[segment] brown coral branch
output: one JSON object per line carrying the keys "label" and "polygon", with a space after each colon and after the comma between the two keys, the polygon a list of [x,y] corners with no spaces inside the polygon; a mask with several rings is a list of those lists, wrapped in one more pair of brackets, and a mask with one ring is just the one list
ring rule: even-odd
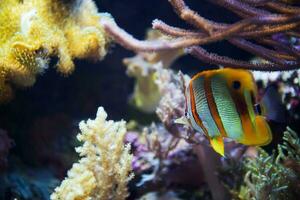
{"label": "brown coral branch", "polygon": [[239,36],[241,36],[247,38],[256,38],[264,36],[268,36],[276,33],[285,32],[291,30],[292,30],[298,27],[300,23],[294,22],[296,23],[290,23],[278,26],[270,26],[264,27],[260,29],[255,30],[255,29],[246,32],[242,32]]}
{"label": "brown coral branch", "polygon": [[235,68],[252,70],[267,71],[278,71],[291,70],[298,69],[299,67],[299,63],[296,63],[285,66],[278,65],[273,63],[264,63],[258,64],[242,61],[232,59],[228,57],[222,56],[220,56],[216,54],[207,52],[206,50],[199,46],[195,46],[188,49],[187,50],[190,54],[201,60],[205,60],[207,62],[211,64],[219,65],[223,65],[225,67]]}
{"label": "brown coral branch", "polygon": [[298,8],[294,8],[296,7],[291,6],[278,2],[268,2],[267,4],[266,2],[266,7],[267,7],[277,12],[283,13],[286,14],[298,14],[300,13],[300,9]]}
{"label": "brown coral branch", "polygon": [[[300,41],[299,35],[300,15],[300,8],[290,5],[282,6],[286,4],[277,2],[262,0],[248,0],[244,1],[238,0],[208,0],[215,4],[226,8],[239,15],[242,19],[232,24],[228,24],[211,21],[203,17],[188,7],[183,0],[169,0],[178,16],[186,22],[195,28],[191,30],[188,30],[168,25],[160,20],[153,20],[153,28],[159,30],[170,38],[154,41],[141,41],[134,38],[116,25],[114,21],[101,22],[105,30],[119,43],[127,48],[137,51],[157,51],[174,49],[179,48],[188,48],[188,52],[205,62],[218,65],[225,65],[230,67],[265,71],[284,70],[298,69],[300,65],[298,48],[294,48],[293,44],[281,43],[275,39],[269,39],[278,34],[284,34],[286,38],[294,37]],[[266,60],[267,62],[263,64],[254,64],[240,60],[236,60],[211,53],[209,53],[201,47],[195,47],[216,42],[226,40],[237,47]]]}
{"label": "brown coral branch", "polygon": [[266,4],[266,3],[270,1],[268,0],[246,0],[243,2],[250,4],[251,5],[258,6]]}
{"label": "brown coral branch", "polygon": [[[103,19],[101,23],[105,30],[119,43],[125,47],[137,51],[157,51],[187,47],[195,45],[201,45],[214,42],[219,41],[225,38],[233,36],[244,28],[254,23],[274,23],[278,22],[282,23],[293,19],[285,18],[280,18],[276,19],[272,18],[263,18],[259,17],[257,18],[253,18],[240,21],[233,25],[228,26],[227,30],[219,31],[210,36],[205,36],[203,33],[199,33],[186,31],[189,35],[180,37],[169,41],[165,40],[155,41],[144,41],[138,40],[134,38],[122,29],[116,25],[116,23],[111,20],[107,20]],[[184,31],[180,29],[173,27],[168,33],[170,34],[183,35]],[[155,22],[154,25],[161,28],[162,31],[167,29],[162,22]],[[204,36],[206,37],[198,37],[200,36]]]}
{"label": "brown coral branch", "polygon": [[246,51],[250,52],[263,58],[279,65],[283,65],[287,64],[288,60],[291,62],[297,60],[292,56],[290,56],[286,54],[282,54],[278,52],[271,50],[259,45],[253,43],[243,39],[237,38],[233,38],[235,39],[229,39],[229,42]]}
{"label": "brown coral branch", "polygon": [[[292,46],[287,46],[281,43],[270,38],[261,38],[263,39],[258,39],[256,40],[263,44],[271,46],[275,49],[278,49],[280,51],[286,52],[290,55],[293,55],[294,57],[295,58],[291,57],[290,59],[292,60],[291,58],[295,59],[296,57],[298,61],[300,58],[300,52]],[[284,58],[287,59],[287,58],[288,57]]]}
{"label": "brown coral branch", "polygon": [[204,18],[199,15],[194,11],[188,8],[185,4],[183,0],[169,0],[170,3],[173,7],[175,11],[179,16],[182,19],[195,27],[200,29],[209,34],[211,34],[213,31],[218,25],[211,21]]}
{"label": "brown coral branch", "polygon": [[202,37],[194,36],[187,37],[183,36],[169,41],[167,40],[151,41],[144,41],[138,40],[134,38],[116,25],[115,23],[110,20],[100,22],[104,28],[114,39],[116,41],[125,47],[137,51],[159,51],[171,49],[182,48],[191,46],[196,45],[200,45],[218,41],[225,37],[228,37],[233,34],[237,32],[241,29],[250,23],[242,22],[233,26],[222,32],[219,32],[211,36]]}
{"label": "brown coral branch", "polygon": [[261,16],[270,14],[271,13],[265,10],[256,8],[248,4],[238,0],[209,0],[210,2],[218,5],[230,10],[238,15],[242,17],[246,17],[253,16],[261,15]]}
{"label": "brown coral branch", "polygon": [[[279,25],[267,26],[258,30],[254,30],[255,26],[256,25],[251,25],[254,27],[248,26],[249,30],[243,30],[243,32],[239,32],[232,36],[244,37],[248,39],[255,38],[259,36],[266,36],[271,35],[275,33],[291,30],[299,26],[300,22],[291,22],[293,23],[288,23],[283,25],[277,26]],[[153,21],[152,26],[155,29],[160,31],[164,34],[169,35],[175,37],[181,37],[185,36],[190,37],[205,37],[205,33],[201,31],[189,30],[183,29],[176,27],[174,27],[164,23],[163,21],[157,19]],[[293,33],[291,32],[290,36],[295,36],[299,37],[300,36],[296,34],[298,33]],[[222,24],[222,29],[229,27]]]}
{"label": "brown coral branch", "polygon": [[153,51],[171,49],[171,48],[167,42],[159,41],[147,41],[139,40],[135,38],[124,30],[119,27],[113,20],[101,19],[100,18],[100,23],[104,29],[106,33],[112,37],[115,41],[116,42],[128,49],[130,49],[138,52],[139,51]]}
{"label": "brown coral branch", "polygon": [[204,33],[200,31],[188,30],[171,26],[167,24],[160,20],[156,19],[155,19],[152,24],[152,27],[157,30],[158,30],[167,35],[178,37],[188,36],[203,37],[206,35]]}

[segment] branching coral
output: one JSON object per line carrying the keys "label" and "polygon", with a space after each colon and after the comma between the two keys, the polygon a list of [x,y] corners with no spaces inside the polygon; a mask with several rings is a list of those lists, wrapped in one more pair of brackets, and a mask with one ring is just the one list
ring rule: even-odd
{"label": "branching coral", "polygon": [[147,143],[147,147],[149,151],[154,153],[154,156],[158,163],[157,167],[153,171],[153,178],[160,179],[160,176],[156,176],[161,173],[162,173],[163,168],[166,163],[164,163],[170,155],[171,151],[173,151],[179,143],[181,141],[178,139],[167,133],[164,127],[155,126],[154,123],[151,127],[147,128],[144,129],[144,133],[142,134],[145,134]]}
{"label": "branching coral", "polygon": [[[246,164],[245,162],[245,167],[249,170],[245,176],[245,182],[249,190],[246,194],[248,197],[245,199],[251,199],[252,196],[256,199],[282,199],[287,196],[287,189],[292,182],[292,180],[296,178],[292,171],[279,163],[274,155],[270,156],[265,152],[261,151],[255,161],[250,159]],[[246,188],[242,188],[242,190]]]}
{"label": "branching coral", "polygon": [[[239,16],[242,19],[232,24],[221,23],[208,20],[186,6],[183,0],[169,0],[175,11],[179,17],[194,27],[193,31],[170,26],[159,20],[154,20],[153,24],[153,28],[159,30],[163,33],[173,38],[169,40],[143,41],[137,40],[120,28],[112,21],[102,20],[102,24],[107,32],[111,34],[116,41],[127,48],[137,51],[157,51],[180,48],[187,48],[187,52],[193,55],[203,61],[211,64],[224,65],[225,67],[240,68],[265,71],[284,70],[290,70],[299,68],[300,61],[299,40],[300,8],[296,6],[288,5],[280,1],[262,0],[255,1],[251,0],[244,1],[238,0],[209,0],[213,3],[226,8]],[[257,64],[245,61],[238,60],[210,53],[200,46],[222,40],[226,40],[237,47],[267,60],[269,62]],[[279,33],[290,39],[288,43],[282,42],[278,37]]]}
{"label": "branching coral", "polygon": [[123,143],[126,130],[126,126],[124,121],[116,122],[106,120],[107,115],[103,108],[99,107],[95,121],[90,119],[86,122],[83,121],[79,124],[81,132],[77,137],[79,141],[84,142],[81,147],[76,148],[76,151],[80,154],[81,158],[78,163],[75,163],[68,173],[68,176],[55,191],[51,196],[51,200],[86,200],[90,199],[97,200],[105,200],[109,199],[122,200],[126,199],[128,194],[127,189],[127,184],[132,177],[131,170],[132,155],[130,153],[130,145],[124,145]]}
{"label": "branching coral", "polygon": [[175,74],[173,70],[167,69],[158,68],[156,73],[158,78],[155,81],[158,86],[159,90],[162,95],[161,99],[156,110],[156,112],[161,121],[169,132],[175,136],[186,140],[190,143],[196,144],[202,144],[205,139],[204,135],[200,134],[196,134],[196,132],[187,126],[182,126],[174,122],[178,119],[183,116],[185,112],[185,100],[184,89],[186,85],[190,79],[190,77],[181,73]]}
{"label": "branching coral", "polygon": [[[289,128],[287,130],[284,134],[284,141],[283,145],[278,145],[278,156],[274,152],[270,157],[264,150],[260,149],[258,157],[254,158],[250,158],[245,161],[244,165],[247,171],[245,178],[245,185],[241,186],[239,194],[239,198],[244,199],[295,199],[299,198],[299,180],[300,174],[299,167],[300,163],[299,156],[300,143],[296,133]],[[283,153],[286,152],[286,155]]]}
{"label": "branching coral", "polygon": [[[284,138],[283,136],[284,141],[283,145],[281,145],[279,146],[279,150],[281,157],[283,157],[284,160],[289,159],[293,160],[299,163],[300,165],[300,139],[297,134],[297,133],[288,127],[286,132],[284,134]],[[285,156],[283,151],[285,151],[287,155],[286,154]]]}
{"label": "branching coral", "polygon": [[35,81],[36,74],[43,72],[48,66],[48,58],[51,56],[57,56],[59,60],[57,65],[57,69],[64,74],[70,74],[74,69],[73,59],[78,58],[84,58],[101,59],[106,53],[107,39],[102,28],[99,23],[100,18],[109,18],[111,17],[99,14],[93,0],[82,0],[61,1],[43,0],[39,1],[33,0],[24,1],[14,0],[2,0],[0,6],[0,32],[1,36],[0,41],[0,102],[8,100],[12,95],[11,83],[20,86],[31,86]]}
{"label": "branching coral", "polygon": [[131,132],[127,134],[127,138],[132,142],[134,157],[133,167],[136,175],[136,187],[132,187],[132,191],[134,196],[130,196],[130,199],[141,199],[139,197],[152,192],[167,193],[167,191],[178,191],[178,190],[187,192],[194,189],[198,191],[199,187],[204,183],[201,163],[197,161],[197,158],[189,144],[182,140],[174,136],[167,131],[163,125],[159,124],[152,124],[151,126],[144,128],[142,134],[135,133]]}

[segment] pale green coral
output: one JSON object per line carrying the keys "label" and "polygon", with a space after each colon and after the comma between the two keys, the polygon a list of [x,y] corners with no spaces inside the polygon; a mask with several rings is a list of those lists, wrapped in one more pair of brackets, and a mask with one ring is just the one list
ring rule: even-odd
{"label": "pale green coral", "polygon": [[283,160],[287,159],[291,159],[299,163],[300,165],[300,139],[295,131],[294,131],[288,127],[287,126],[287,131],[284,132],[284,136],[283,138],[284,140],[283,145],[279,145],[278,150],[280,154],[279,154]]}
{"label": "pale green coral", "polygon": [[241,199],[253,199],[257,200],[264,199],[269,199],[273,200],[282,199],[294,199],[297,192],[294,187],[296,186],[297,181],[299,178],[299,174],[291,168],[287,167],[285,163],[286,161],[291,160],[297,165],[300,165],[300,144],[299,139],[296,133],[289,128],[287,130],[284,134],[284,141],[283,145],[278,145],[278,154],[274,153],[270,155],[262,149],[258,149],[258,156],[255,158],[249,158],[244,161],[244,165],[247,172],[244,179],[245,184],[241,186],[239,191],[238,198]]}
{"label": "pale green coral", "polygon": [[241,198],[244,199],[283,199],[288,197],[287,192],[289,187],[292,182],[296,177],[292,170],[289,169],[279,163],[274,154],[270,156],[262,150],[259,150],[259,156],[254,160],[250,159],[246,161],[245,166],[248,171],[245,176],[245,182],[248,188],[248,191],[243,193],[248,196]]}

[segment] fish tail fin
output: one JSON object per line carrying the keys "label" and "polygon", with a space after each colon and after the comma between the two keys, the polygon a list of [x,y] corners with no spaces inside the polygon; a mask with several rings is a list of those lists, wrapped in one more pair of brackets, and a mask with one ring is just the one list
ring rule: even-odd
{"label": "fish tail fin", "polygon": [[267,122],[264,117],[260,116],[256,116],[255,121],[256,121],[257,131],[257,140],[258,138],[257,145],[260,146],[261,146],[269,144],[272,140],[272,133],[270,128]]}
{"label": "fish tail fin", "polygon": [[219,137],[215,137],[210,139],[210,143],[213,149],[218,153],[223,156],[224,156],[224,142],[222,137],[220,135]]}
{"label": "fish tail fin", "polygon": [[253,129],[245,129],[247,130],[244,134],[244,136],[239,142],[246,145],[262,146],[266,145],[270,143],[272,139],[272,135],[271,130],[266,120],[263,116],[256,116],[255,119],[255,121]]}

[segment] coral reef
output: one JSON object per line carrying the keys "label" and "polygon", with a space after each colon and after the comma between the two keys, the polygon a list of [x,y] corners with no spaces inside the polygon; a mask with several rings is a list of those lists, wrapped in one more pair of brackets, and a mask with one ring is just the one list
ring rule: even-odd
{"label": "coral reef", "polygon": [[[183,115],[184,111],[184,97],[183,92],[184,84],[189,78],[181,74],[177,75],[169,69],[157,69],[157,82],[162,95],[157,112],[162,124],[149,127],[144,134],[146,138],[142,140],[148,142],[140,142],[141,136],[136,136],[133,140],[133,146],[136,146],[134,153],[134,161],[133,165],[137,175],[140,179],[137,182],[137,187],[143,187],[136,192],[138,196],[143,195],[144,199],[151,195],[155,195],[154,191],[161,191],[157,188],[166,188],[162,191],[173,191],[174,198],[180,198],[179,188],[184,189],[177,184],[189,185],[193,187],[191,179],[184,179],[191,175],[198,179],[197,186],[203,189],[207,186],[205,195],[200,198],[217,199],[227,199],[231,197],[237,199],[281,199],[288,196],[285,194],[288,190],[291,199],[298,195],[297,192],[299,172],[299,161],[295,161],[299,155],[299,142],[297,138],[297,134],[289,129],[285,134],[283,146],[279,146],[279,155],[273,154],[270,156],[263,150],[245,146],[229,141],[225,141],[225,147],[228,154],[225,158],[221,158],[212,151],[207,142],[203,136],[186,127],[174,123],[175,119]],[[193,167],[188,168],[188,162],[184,162],[184,156],[187,160],[194,158],[201,173],[193,173]],[[179,145],[182,141],[179,140],[177,146],[171,141],[177,139],[183,139],[187,142],[193,144],[192,155],[188,147]],[[174,172],[173,167],[180,169],[190,169],[185,178],[180,176],[180,171]],[[170,153],[167,148],[172,148],[175,153]]]}
{"label": "coral reef", "polygon": [[68,176],[55,191],[51,196],[51,200],[71,200],[104,199],[110,199],[123,200],[128,196],[127,183],[132,179],[133,175],[131,172],[132,155],[130,153],[130,144],[124,145],[123,142],[126,131],[126,127],[125,121],[116,122],[106,120],[107,114],[101,106],[98,110],[95,120],[83,121],[79,124],[81,132],[77,137],[79,141],[83,142],[82,146],[76,148],[76,150],[82,158],[68,171]]}
{"label": "coral reef", "polygon": [[132,183],[134,185],[131,189],[131,199],[147,198],[156,192],[167,195],[170,191],[174,196],[178,196],[181,193],[187,193],[190,191],[197,191],[205,182],[203,175],[201,163],[197,161],[197,157],[190,145],[183,140],[170,134],[161,124],[153,124],[150,126],[145,128],[139,133],[134,134],[133,132],[129,132],[127,137],[132,144],[134,157],[132,163],[134,172],[136,176]]}
{"label": "coral reef", "polygon": [[31,0],[26,1],[10,0],[3,0],[0,5],[0,31],[1,35],[0,44],[0,102],[7,101],[12,95],[12,85],[27,87],[35,83],[36,75],[43,72],[48,66],[48,61],[50,57],[58,57],[57,70],[66,75],[71,73],[74,69],[74,64],[73,60],[76,58],[88,58],[96,60],[103,58],[106,53],[108,39],[99,23],[100,18],[111,18],[106,14],[100,14],[92,0],[82,0],[61,1],[43,0],[39,1]]}
{"label": "coral reef", "polygon": [[[100,20],[106,31],[111,34],[115,41],[129,49],[136,51],[153,51],[168,50],[180,48],[186,48],[187,52],[207,63],[218,65],[222,65],[226,67],[239,68],[266,71],[278,71],[290,70],[299,68],[299,28],[300,9],[298,6],[286,5],[281,2],[267,1],[252,1],[226,0],[208,1],[225,8],[231,11],[242,19],[232,24],[219,23],[209,20],[203,17],[188,7],[183,0],[169,0],[178,16],[196,29],[190,30],[170,26],[159,20],[153,20],[153,28],[161,31],[162,33],[172,37],[170,40],[140,41],[134,38],[116,25],[115,21]],[[245,61],[237,60],[207,52],[201,45],[216,42],[226,40],[233,45],[250,53],[265,59],[269,62],[257,64]],[[281,40],[282,37],[289,38],[287,43]]]}
{"label": "coral reef", "polygon": [[[266,0],[208,0],[207,5],[235,14],[230,23],[222,23],[209,20],[188,7],[183,0],[172,0],[168,1],[179,17],[194,28],[190,29],[173,27],[159,20],[153,21],[153,30],[148,31],[145,40],[137,40],[117,26],[111,15],[97,12],[95,1],[89,0],[3,0],[0,4],[0,32],[2,36],[0,40],[0,104],[12,98],[14,88],[31,86],[35,81],[37,76],[44,73],[53,57],[57,59],[57,70],[64,75],[70,74],[74,69],[74,60],[79,59],[99,60],[106,55],[108,45],[112,40],[134,51],[137,55],[123,60],[128,76],[136,79],[131,101],[140,111],[132,123],[109,120],[103,107],[99,107],[95,118],[80,122],[77,140],[75,145],[74,127],[78,119],[84,118],[101,101],[114,117],[115,112],[121,118],[131,119],[136,110],[126,104],[128,91],[124,88],[131,86],[131,79],[127,82],[120,80],[114,71],[101,71],[102,78],[95,71],[88,69],[89,73],[77,73],[79,77],[85,76],[85,83],[93,83],[96,89],[88,90],[77,85],[84,85],[80,77],[67,82],[74,92],[63,94],[53,94],[64,100],[54,106],[48,101],[42,102],[37,109],[35,103],[45,99],[35,98],[33,102],[27,99],[21,105],[12,103],[13,114],[20,115],[10,122],[6,118],[0,126],[12,133],[9,138],[6,133],[0,130],[0,168],[1,172],[0,181],[0,199],[47,199],[56,200],[114,200],[137,199],[189,199],[193,200],[258,199],[300,199],[300,141],[296,132],[288,128],[283,137],[283,142],[280,146],[275,137],[280,137],[287,124],[292,127],[290,115],[295,122],[300,120],[299,112],[300,104],[299,71],[281,72],[285,70],[298,69],[300,57],[299,4],[289,0],[270,1]],[[274,134],[273,144],[263,149],[241,145],[227,138],[224,142],[226,153],[223,158],[212,149],[205,135],[184,124],[180,124],[178,119],[185,115],[186,107],[185,90],[191,74],[196,72],[190,67],[191,63],[183,63],[185,74],[170,68],[175,60],[188,53],[205,62],[223,67],[242,68],[265,71],[281,71],[270,74],[255,71],[254,75],[258,83],[259,101],[263,99],[264,93],[273,91],[271,101],[276,103],[280,117],[285,119],[284,123],[278,122],[276,128],[270,118],[270,126]],[[215,43],[225,41],[259,58],[248,61],[220,56],[206,51],[204,45]],[[103,64],[117,66],[121,69],[121,59],[116,59],[112,53],[112,60]],[[19,114],[28,101],[33,104],[26,109],[35,115]],[[9,151],[13,144],[11,137],[17,142],[14,151]],[[281,105],[290,112],[287,118],[282,110]],[[57,81],[55,88],[66,89]],[[101,88],[94,81],[96,76],[100,81]],[[10,115],[12,108],[2,113]],[[30,146],[28,152],[22,151],[24,147]],[[144,125],[144,118],[152,122]],[[118,92],[112,90],[117,84]],[[58,179],[65,177],[59,185]],[[73,146],[78,146],[72,153]],[[226,51],[224,47],[219,53]],[[148,114],[155,112],[156,116]],[[274,144],[279,147],[274,150]]]}

